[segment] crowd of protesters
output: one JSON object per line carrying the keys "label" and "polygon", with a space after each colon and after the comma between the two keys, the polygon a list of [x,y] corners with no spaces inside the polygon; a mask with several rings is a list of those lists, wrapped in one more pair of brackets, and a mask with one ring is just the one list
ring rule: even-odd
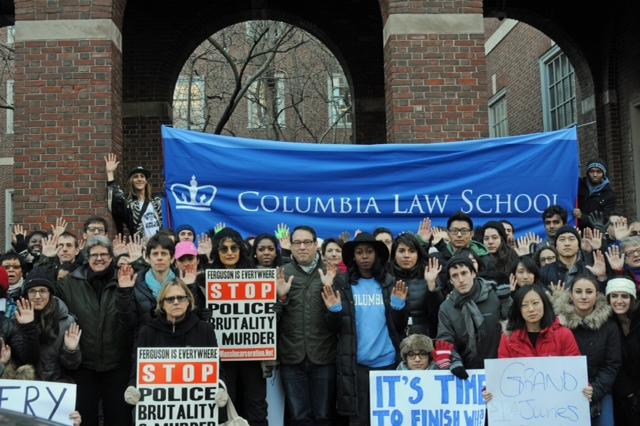
{"label": "crowd of protesters", "polygon": [[[14,225],[13,250],[1,256],[0,281],[4,311],[0,317],[0,377],[77,383],[77,412],[70,414],[75,424],[132,425],[132,408],[141,398],[135,386],[136,347],[216,346],[215,333],[206,304],[205,269],[277,268],[278,362],[222,362],[221,371],[229,397],[250,425],[267,425],[266,380],[276,368],[280,371],[285,396],[287,425],[369,425],[369,371],[389,369],[442,369],[466,380],[468,369],[483,368],[485,358],[586,355],[589,381],[580,390],[590,402],[592,425],[632,425],[640,412],[640,319],[637,298],[640,288],[640,224],[615,213],[615,197],[608,184],[606,167],[602,161],[589,161],[581,187],[579,208],[574,211],[582,227],[569,226],[566,207],[555,205],[546,209],[541,216],[546,235],[522,234],[508,221],[479,224],[461,211],[448,218],[446,229],[435,228],[428,217],[417,224],[417,230],[396,235],[385,227],[357,233],[352,240],[348,235],[318,237],[311,222],[255,236],[243,236],[223,224],[199,236],[189,224],[180,224],[173,230],[163,229],[160,199],[152,195],[146,168],[131,169],[124,190],[113,181],[119,163],[112,154],[105,158],[110,212],[117,229],[111,233],[106,217],[93,216],[85,220],[81,237],[68,231],[63,217],[49,227],[28,232],[22,226]],[[489,389],[483,393],[488,401],[493,397]],[[225,394],[216,403],[224,406]]]}

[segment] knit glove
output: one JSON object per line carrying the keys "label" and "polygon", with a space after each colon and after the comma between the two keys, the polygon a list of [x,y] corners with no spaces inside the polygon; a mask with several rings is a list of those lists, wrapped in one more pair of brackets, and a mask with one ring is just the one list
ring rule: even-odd
{"label": "knit glove", "polygon": [[433,359],[439,369],[445,370],[449,369],[451,365],[451,361],[452,351],[455,349],[453,344],[443,340],[437,340],[435,344]]}
{"label": "knit glove", "polygon": [[508,284],[499,284],[495,287],[495,291],[498,298],[502,300],[507,298],[510,297],[511,293],[510,285]]}
{"label": "knit glove", "polygon": [[136,405],[139,401],[141,397],[140,391],[135,387],[133,386],[128,386],[125,391],[124,394],[124,401],[131,405]]}
{"label": "knit glove", "polygon": [[451,373],[457,377],[462,380],[466,380],[469,376],[464,366],[458,366],[452,369],[451,368]]}
{"label": "knit glove", "polygon": [[223,388],[219,387],[216,394],[214,398],[216,406],[219,407],[224,407],[227,405],[229,398],[227,391]]}

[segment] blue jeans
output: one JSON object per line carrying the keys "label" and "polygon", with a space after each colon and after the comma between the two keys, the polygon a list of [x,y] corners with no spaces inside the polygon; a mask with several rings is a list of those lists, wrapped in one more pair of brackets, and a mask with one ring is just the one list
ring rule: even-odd
{"label": "blue jeans", "polygon": [[300,426],[305,425],[332,425],[335,415],[336,370],[335,364],[317,365],[306,359],[300,364],[280,364],[281,377],[285,395],[285,399],[292,425]]}
{"label": "blue jeans", "polygon": [[613,399],[611,394],[607,394],[600,400],[601,408],[601,414],[597,417],[591,419],[591,426],[614,426],[614,418],[613,403]]}

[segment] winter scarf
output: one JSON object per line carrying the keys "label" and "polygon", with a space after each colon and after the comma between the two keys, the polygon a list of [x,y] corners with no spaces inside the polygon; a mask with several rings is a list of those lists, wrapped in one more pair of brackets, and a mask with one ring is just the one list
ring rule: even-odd
{"label": "winter scarf", "polygon": [[471,353],[477,353],[477,343],[486,337],[486,331],[484,326],[484,317],[477,306],[475,302],[483,302],[488,298],[489,292],[489,286],[483,286],[477,279],[472,288],[468,293],[464,294],[454,291],[450,295],[451,299],[456,309],[460,309],[468,336],[469,336],[468,347]]}

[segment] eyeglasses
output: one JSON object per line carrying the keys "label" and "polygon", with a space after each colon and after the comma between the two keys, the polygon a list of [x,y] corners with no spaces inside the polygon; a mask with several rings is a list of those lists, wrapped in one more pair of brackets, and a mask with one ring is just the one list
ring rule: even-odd
{"label": "eyeglasses", "polygon": [[45,288],[46,289],[37,289],[33,288],[28,290],[28,294],[29,296],[44,295],[42,296],[49,294],[49,290]]}
{"label": "eyeglasses", "polygon": [[187,301],[188,299],[188,297],[184,295],[180,295],[178,296],[173,296],[164,298],[164,301],[170,304],[181,303],[183,303]]}
{"label": "eyeglasses", "polygon": [[232,245],[234,246],[223,246],[219,247],[218,251],[222,253],[226,253],[230,252],[235,253],[239,252],[240,248],[236,245]]}
{"label": "eyeglasses", "polygon": [[411,351],[407,353],[407,357],[410,358],[416,358],[424,359],[428,357],[428,353],[425,351]]}
{"label": "eyeglasses", "polygon": [[547,257],[541,257],[539,258],[540,262],[549,262],[551,263],[556,261],[556,256],[551,256]]}
{"label": "eyeglasses", "polygon": [[302,245],[306,246],[310,246],[314,244],[316,242],[312,240],[305,240],[301,241],[299,240],[295,240],[291,242],[292,247],[293,246],[302,246]]}
{"label": "eyeglasses", "polygon": [[468,235],[471,231],[470,229],[462,228],[452,228],[448,230],[449,233],[455,235],[459,234],[463,236],[464,236]]}
{"label": "eyeglasses", "polygon": [[105,258],[105,259],[110,257],[111,255],[108,253],[94,253],[89,255],[89,257],[92,259]]}
{"label": "eyeglasses", "polygon": [[624,255],[628,257],[629,256],[636,256],[640,255],[640,246],[639,248],[633,249],[628,250],[624,252]]}
{"label": "eyeglasses", "polygon": [[90,233],[94,233],[101,234],[105,233],[105,228],[101,227],[88,227],[86,231]]}

